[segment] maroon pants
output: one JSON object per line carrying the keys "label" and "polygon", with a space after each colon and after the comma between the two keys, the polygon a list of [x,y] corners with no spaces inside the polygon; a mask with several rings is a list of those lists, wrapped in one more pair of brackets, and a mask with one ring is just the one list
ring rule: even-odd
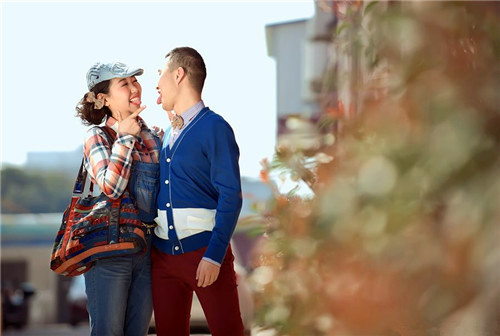
{"label": "maroon pants", "polygon": [[233,263],[234,257],[230,246],[229,246],[217,280],[211,285],[205,288],[197,286],[196,273],[198,265],[204,254],[206,248],[175,256],[163,253],[155,248],[152,249],[152,279],[153,303],[156,326],[157,336],[190,336],[189,323],[193,292],[196,292],[206,317],[212,336],[244,336],[244,329],[240,313],[238,298],[236,276]]}

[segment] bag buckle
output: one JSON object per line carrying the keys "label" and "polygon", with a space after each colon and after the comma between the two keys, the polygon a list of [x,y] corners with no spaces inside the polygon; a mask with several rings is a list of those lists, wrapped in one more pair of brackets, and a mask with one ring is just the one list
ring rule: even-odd
{"label": "bag buckle", "polygon": [[156,223],[150,224],[149,224],[142,222],[142,226],[146,228],[147,230],[146,229],[147,234],[151,234],[151,229],[154,229],[157,225]]}

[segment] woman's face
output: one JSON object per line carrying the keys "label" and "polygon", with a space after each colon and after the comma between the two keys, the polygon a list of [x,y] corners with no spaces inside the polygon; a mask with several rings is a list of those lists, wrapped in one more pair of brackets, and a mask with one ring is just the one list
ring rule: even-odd
{"label": "woman's face", "polygon": [[104,95],[105,101],[105,105],[109,107],[114,118],[118,120],[117,116],[121,113],[121,117],[125,118],[137,110],[141,105],[141,100],[142,88],[134,75],[133,77],[121,78],[114,78],[110,80],[109,93]]}

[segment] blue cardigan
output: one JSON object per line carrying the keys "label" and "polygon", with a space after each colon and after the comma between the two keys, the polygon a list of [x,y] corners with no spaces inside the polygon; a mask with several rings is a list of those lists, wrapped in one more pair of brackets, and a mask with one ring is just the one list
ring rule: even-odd
{"label": "blue cardigan", "polygon": [[235,228],[242,204],[241,185],[239,167],[239,150],[232,128],[222,117],[205,106],[182,132],[171,148],[168,146],[172,128],[166,130],[160,157],[160,190],[158,198],[158,219],[159,225],[155,230],[153,245],[164,253],[176,255],[207,247],[204,257],[220,265],[224,259],[226,251]]}

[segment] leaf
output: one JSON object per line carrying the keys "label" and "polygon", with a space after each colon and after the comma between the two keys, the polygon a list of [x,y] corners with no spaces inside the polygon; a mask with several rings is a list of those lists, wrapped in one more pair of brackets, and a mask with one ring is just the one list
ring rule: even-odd
{"label": "leaf", "polygon": [[367,15],[369,12],[370,11],[378,4],[378,1],[373,1],[369,3],[366,7],[364,11],[364,15]]}
{"label": "leaf", "polygon": [[337,25],[336,32],[336,36],[339,36],[343,30],[348,29],[349,29],[351,25],[350,22],[343,22],[343,23],[338,26]]}

